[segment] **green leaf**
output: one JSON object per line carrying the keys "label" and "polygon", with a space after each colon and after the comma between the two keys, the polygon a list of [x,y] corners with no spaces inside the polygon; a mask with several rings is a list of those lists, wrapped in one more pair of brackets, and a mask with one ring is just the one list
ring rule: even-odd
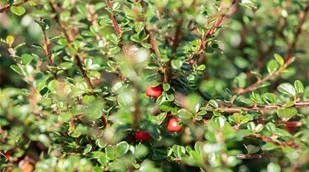
{"label": "green leaf", "polygon": [[62,113],[64,114],[59,114],[59,116],[62,122],[68,122],[73,116],[73,114],[71,113]]}
{"label": "green leaf", "polygon": [[121,4],[117,2],[115,2],[112,7],[113,10],[118,10],[120,8]]}
{"label": "green leaf", "polygon": [[275,58],[280,65],[282,66],[284,63],[284,59],[282,58],[283,57],[278,54],[274,54]]}
{"label": "green leaf", "polygon": [[104,105],[103,102],[99,101],[95,101],[95,102],[90,104],[92,105],[90,106],[84,110],[84,113],[88,115],[86,116],[88,120],[93,121],[97,120],[98,119],[102,116],[102,109]]}
{"label": "green leaf", "polygon": [[284,84],[280,84],[277,89],[278,89],[278,91],[289,96],[295,96],[296,94],[296,92],[293,86],[294,85],[292,85],[288,83],[282,83]]}
{"label": "green leaf", "polygon": [[182,63],[182,60],[178,59],[173,59],[171,62],[172,68],[175,69],[180,69],[182,65],[183,61]]}
{"label": "green leaf", "polygon": [[151,81],[150,86],[153,87],[157,86],[161,84],[162,83],[156,80],[152,80],[154,81]]}
{"label": "green leaf", "polygon": [[287,130],[279,128],[277,128],[276,131],[276,135],[280,137],[292,137],[292,136]]}
{"label": "green leaf", "polygon": [[292,100],[289,101],[285,103],[285,107],[291,107],[296,103]]}
{"label": "green leaf", "polygon": [[59,81],[55,80],[51,80],[53,81],[50,81],[48,85],[48,89],[53,93],[56,93],[59,87]]}
{"label": "green leaf", "polygon": [[261,98],[260,94],[255,93],[257,92],[252,92],[250,98],[250,99],[256,103],[261,103]]}
{"label": "green leaf", "polygon": [[191,94],[186,97],[187,98],[186,103],[186,109],[190,110],[189,111],[197,113],[199,110],[201,103],[200,105],[201,97],[199,95],[195,94]]}
{"label": "green leaf", "polygon": [[78,125],[75,130],[71,133],[71,137],[77,138],[80,137],[80,136],[88,133],[88,127],[85,126],[81,124],[78,124]]}
{"label": "green leaf", "polygon": [[276,60],[272,60],[268,63],[267,68],[268,72],[271,73],[275,72],[279,67],[279,66]]}
{"label": "green leaf", "polygon": [[262,99],[265,103],[269,104],[273,104],[276,103],[276,95],[272,93],[266,93],[262,95]]}
{"label": "green leaf", "polygon": [[122,107],[131,107],[133,103],[133,99],[134,100],[131,94],[129,93],[131,92],[127,92],[128,91],[124,92],[121,92],[118,96],[117,100],[119,105]]}
{"label": "green leaf", "polygon": [[279,117],[285,120],[287,120],[293,117],[297,114],[297,110],[293,108],[286,108],[284,109],[279,109],[278,108],[277,113]]}
{"label": "green leaf", "polygon": [[51,141],[48,136],[44,134],[40,134],[38,137],[38,141],[40,141],[45,147],[49,147],[51,143]]}
{"label": "green leaf", "polygon": [[93,151],[92,153],[91,151],[92,157],[93,158],[97,159],[100,164],[104,166],[105,166],[107,165],[109,161],[106,156],[106,154],[105,154],[101,151]]}
{"label": "green leaf", "polygon": [[164,102],[159,105],[159,109],[162,111],[169,111],[173,110],[173,107],[171,103],[166,101]]}
{"label": "green leaf", "polygon": [[274,123],[270,122],[266,124],[265,127],[267,130],[271,132],[275,132],[276,130],[276,125]]}
{"label": "green leaf", "polygon": [[101,73],[97,71],[90,71],[88,74],[89,77],[95,79],[97,79],[101,77]]}
{"label": "green leaf", "polygon": [[134,156],[135,156],[140,159],[146,156],[149,152],[149,151],[148,147],[140,143],[135,147]]}
{"label": "green leaf", "polygon": [[124,87],[123,82],[118,82],[114,84],[112,88],[112,92],[117,94],[121,92],[122,91]]}
{"label": "green leaf", "polygon": [[172,102],[172,100],[173,102],[175,98],[174,94],[170,93],[166,93],[165,95],[168,100]]}
{"label": "green leaf", "polygon": [[23,54],[21,57],[22,63],[23,65],[27,65],[33,60],[33,56],[29,54]]}
{"label": "green leaf", "polygon": [[61,69],[67,70],[68,69],[72,68],[73,67],[73,63],[71,62],[64,62],[60,64]]}
{"label": "green leaf", "polygon": [[301,81],[297,80],[294,82],[294,87],[296,91],[297,94],[303,94],[304,92],[304,87]]}
{"label": "green leaf", "polygon": [[217,153],[221,151],[223,148],[224,150],[224,148],[223,144],[219,143],[212,144],[208,143],[204,145],[203,150],[204,152],[208,154]]}
{"label": "green leaf", "polygon": [[38,49],[43,49],[43,48],[40,44],[36,43],[32,43],[32,45],[31,46]]}
{"label": "green leaf", "polygon": [[11,65],[10,68],[16,72],[21,75],[23,75],[23,73],[21,69],[16,65]]}
{"label": "green leaf", "polygon": [[86,95],[82,98],[83,102],[84,103],[89,105],[95,101],[95,97],[91,95]]}
{"label": "green leaf", "polygon": [[6,0],[7,4],[12,5],[14,4],[15,0]]}
{"label": "green leaf", "polygon": [[84,63],[86,68],[90,68],[90,67],[92,64],[92,59],[88,58],[84,60]]}
{"label": "green leaf", "polygon": [[225,126],[226,122],[226,118],[223,116],[217,116],[219,117],[215,117],[214,120],[215,123],[218,127],[223,128]]}
{"label": "green leaf", "polygon": [[234,113],[233,115],[228,117],[228,120],[233,123],[240,125],[240,124],[244,124],[250,121],[252,119],[250,119],[246,116],[243,115],[239,113]]}
{"label": "green leaf", "polygon": [[197,69],[197,70],[202,71],[206,69],[206,66],[203,64],[202,64],[198,66]]}
{"label": "green leaf", "polygon": [[140,32],[142,31],[144,27],[144,23],[142,22],[136,22],[134,26],[135,27],[135,31],[139,33]]}
{"label": "green leaf", "polygon": [[267,168],[267,172],[280,172],[281,170],[280,165],[275,162],[272,162],[268,164]]}
{"label": "green leaf", "polygon": [[97,145],[101,148],[105,148],[107,145],[106,141],[104,139],[100,138],[96,140],[96,145]]}
{"label": "green leaf", "polygon": [[10,9],[10,11],[16,15],[20,16],[24,14],[26,11],[24,8],[25,7],[19,6],[12,6]]}
{"label": "green leaf", "polygon": [[160,113],[160,114],[156,116],[158,121],[157,124],[160,125],[162,124],[165,119],[167,115],[167,112],[163,112],[165,113]]}
{"label": "green leaf", "polygon": [[257,9],[257,4],[251,0],[242,0],[240,4],[239,2],[240,5],[250,9]]}
{"label": "green leaf", "polygon": [[215,100],[211,100],[208,102],[208,106],[209,105],[214,108],[217,109],[218,109],[219,105],[218,104]]}
{"label": "green leaf", "polygon": [[265,82],[257,86],[257,89],[263,88],[268,86],[272,84],[269,82]]}
{"label": "green leaf", "polygon": [[[96,11],[106,6],[106,4],[102,2],[101,3],[99,2],[95,4],[95,9]],[[87,14],[86,12],[85,14]]]}
{"label": "green leaf", "polygon": [[120,157],[127,153],[127,152],[129,149],[129,144],[127,142],[123,141],[119,143],[118,142],[115,152],[117,157]]}
{"label": "green leaf", "polygon": [[263,145],[262,148],[263,151],[268,151],[278,148],[278,146],[272,143],[269,142],[265,142],[267,143]]}
{"label": "green leaf", "polygon": [[251,122],[247,124],[247,128],[251,131],[253,131],[251,132],[255,131],[256,126],[254,122]]}
{"label": "green leaf", "polygon": [[83,152],[83,154],[86,154],[90,152],[92,148],[92,145],[88,144],[87,144]]}
{"label": "green leaf", "polygon": [[264,128],[263,124],[258,124],[255,128],[255,132],[259,132],[262,131],[263,127]]}
{"label": "green leaf", "polygon": [[115,157],[115,148],[112,146],[110,145],[106,147],[105,150],[106,155],[108,159],[112,159],[111,160],[115,158],[114,155]]}
{"label": "green leaf", "polygon": [[189,110],[184,109],[180,109],[177,114],[178,114],[178,116],[182,119],[191,119],[192,115],[193,114],[188,111]]}
{"label": "green leaf", "polygon": [[70,11],[65,11],[61,13],[60,16],[60,20],[63,21],[68,21],[70,18]]}
{"label": "green leaf", "polygon": [[248,153],[248,154],[252,154],[256,153],[260,151],[260,147],[259,147],[252,145],[244,145]]}
{"label": "green leaf", "polygon": [[96,35],[90,31],[82,31],[81,35],[82,35],[86,37],[91,37]]}
{"label": "green leaf", "polygon": [[133,41],[139,43],[140,42],[140,38],[139,38],[138,34],[134,34],[129,38]]}
{"label": "green leaf", "polygon": [[173,145],[172,149],[174,154],[176,157],[180,157],[185,154],[186,151],[185,150],[184,146],[177,145]]}
{"label": "green leaf", "polygon": [[164,83],[163,85],[163,89],[164,91],[168,91],[170,89],[170,85],[168,83]]}

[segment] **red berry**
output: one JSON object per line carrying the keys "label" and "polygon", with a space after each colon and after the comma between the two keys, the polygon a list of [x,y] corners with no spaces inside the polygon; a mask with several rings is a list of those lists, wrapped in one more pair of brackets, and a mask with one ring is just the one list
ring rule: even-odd
{"label": "red berry", "polygon": [[168,130],[172,132],[180,132],[182,129],[182,127],[178,124],[179,122],[176,118],[172,118],[168,121],[167,128]]}
{"label": "red berry", "polygon": [[289,131],[290,132],[292,132],[296,130],[299,125],[299,122],[297,121],[288,121],[284,122],[285,124],[285,129]]}
{"label": "red berry", "polygon": [[135,138],[136,139],[142,141],[146,141],[150,140],[150,134],[148,132],[144,131],[137,130],[134,136]]}
{"label": "red berry", "polygon": [[5,155],[6,159],[10,159],[11,155],[13,151],[12,150],[8,150],[4,155]]}
{"label": "red berry", "polygon": [[285,129],[290,132],[291,132],[295,131],[296,127],[286,126],[285,125]]}
{"label": "red berry", "polygon": [[162,93],[162,89],[161,85],[157,85],[159,86],[152,87],[148,87],[146,90],[146,95],[150,97],[158,98]]}

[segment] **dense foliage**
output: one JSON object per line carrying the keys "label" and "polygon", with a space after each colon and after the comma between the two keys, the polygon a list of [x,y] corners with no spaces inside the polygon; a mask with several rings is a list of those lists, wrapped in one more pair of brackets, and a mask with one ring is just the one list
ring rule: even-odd
{"label": "dense foliage", "polygon": [[308,0],[302,0],[164,0],[1,0],[0,7],[1,96],[0,101],[0,167],[1,171],[144,171],[264,171],[275,172],[283,170],[288,171],[304,171],[309,168],[309,61],[308,43],[309,39]]}

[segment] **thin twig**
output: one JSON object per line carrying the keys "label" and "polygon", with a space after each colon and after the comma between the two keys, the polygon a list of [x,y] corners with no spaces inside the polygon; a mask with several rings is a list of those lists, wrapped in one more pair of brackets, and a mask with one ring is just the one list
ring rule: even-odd
{"label": "thin twig", "polygon": [[256,82],[248,87],[243,89],[241,88],[238,89],[236,93],[238,94],[236,95],[242,95],[255,90],[258,89],[258,85],[259,86],[267,81],[273,77],[274,77],[280,74],[280,72],[281,72],[285,69],[294,61],[295,57],[291,57],[293,58],[289,58],[288,61],[287,61],[277,70],[271,73],[265,77],[256,81]]}
{"label": "thin twig", "polygon": [[198,50],[199,54],[194,60],[195,62],[198,61],[199,58],[203,56],[204,52],[203,50],[207,47],[207,39],[208,39],[213,36],[219,27],[226,19],[227,18],[231,16],[238,10],[239,6],[238,3],[237,5],[238,0],[233,0],[232,4],[230,5],[232,6],[230,11],[228,13],[224,14],[217,19],[210,30],[206,33],[203,34],[201,41],[201,43]]}
{"label": "thin twig", "polygon": [[[105,0],[106,3],[108,8],[109,8],[110,12],[110,14],[113,26],[115,31],[117,35],[117,36],[121,36],[123,31],[122,30],[120,26],[119,26],[117,21],[115,17],[113,12],[112,11],[112,5],[110,1],[111,0]],[[124,48],[124,44],[122,38],[123,37],[120,37],[120,41],[118,45],[119,45],[119,46],[122,50],[124,56],[127,56],[127,51],[125,47]]]}
{"label": "thin twig", "polygon": [[42,30],[44,41],[46,47],[44,49],[46,56],[47,54],[49,65],[53,66],[54,64],[54,63],[51,52],[50,47],[50,42],[47,35],[46,31],[42,28]]}
{"label": "thin twig", "polygon": [[[94,27],[98,26],[98,23],[96,19],[97,17],[95,13],[94,5],[87,4],[86,6],[88,13],[88,19]],[[103,39],[103,37],[96,31],[95,30],[96,38],[98,41],[102,41]]]}
{"label": "thin twig", "polygon": [[261,67],[263,63],[262,64],[264,57],[265,59],[264,51],[263,53],[263,48],[262,44],[263,44],[260,38],[260,34],[258,32],[256,18],[256,12],[257,11],[253,10],[253,15],[252,20],[253,25],[252,29],[253,27],[253,32],[255,36],[256,40],[256,48],[259,55],[259,59],[256,61],[255,66],[257,66],[259,68]]}
{"label": "thin twig", "polygon": [[293,140],[287,142],[274,140],[273,138],[265,136],[259,135],[250,135],[249,137],[264,141],[264,142],[268,142],[276,145],[282,148],[284,147],[288,147],[297,148],[300,146],[294,142],[293,141]]}
{"label": "thin twig", "polygon": [[[120,37],[120,41],[118,45],[122,49],[123,53],[123,54],[126,58],[128,56],[126,48],[124,46],[123,41],[121,35],[122,35],[122,31],[118,24],[118,23],[115,17],[113,12],[112,11],[112,5],[110,1],[111,0],[105,0],[106,4],[110,11],[110,14],[115,31],[118,37],[119,35]],[[133,128],[137,128],[136,129],[140,127],[140,123],[142,116],[140,108],[140,100],[138,96],[135,98],[134,109],[134,123]],[[134,82],[134,86],[136,90],[139,90],[139,85],[135,83]]]}
{"label": "thin twig", "polygon": [[[255,112],[264,111],[280,109],[284,107],[283,105],[259,105],[261,106],[245,107],[222,107],[218,109],[219,111],[227,113],[239,113],[243,111],[248,112]],[[305,102],[298,102],[293,105],[288,108],[300,108],[309,107],[309,101]],[[207,109],[207,110],[209,109],[205,108],[203,109]]]}
{"label": "thin twig", "polygon": [[[69,48],[72,48],[72,41],[67,33],[63,24],[60,20],[59,15],[56,10],[55,4],[54,4],[50,1],[49,0],[49,4],[51,8],[52,12],[56,14],[54,18],[58,25],[62,33],[63,33],[66,40]],[[88,76],[86,71],[84,70],[82,61],[81,57],[77,54],[73,57],[75,57],[76,63],[80,70],[83,76],[84,77],[87,84],[90,89],[90,93],[93,93],[93,86],[89,77]]]}
{"label": "thin twig", "polygon": [[166,65],[163,70],[164,76],[164,83],[169,83],[172,77],[172,69],[171,62],[176,55],[177,51],[177,49],[180,43],[182,38],[181,33],[181,29],[183,21],[182,19],[181,19],[176,22],[175,31],[174,40],[172,44],[172,55]]}
{"label": "thin twig", "polygon": [[309,11],[309,3],[305,8],[299,15],[300,20],[298,25],[297,28],[296,32],[294,34],[294,38],[292,42],[290,43],[289,48],[287,54],[285,58],[286,61],[290,59],[291,57],[292,59],[292,54],[295,49],[296,44],[298,40],[300,34],[302,33],[302,29],[303,25],[306,20],[307,14]]}
{"label": "thin twig", "polygon": [[11,5],[9,4],[0,9],[0,13],[3,13],[10,9],[12,6],[16,6],[14,7],[22,5],[29,1],[30,0],[24,0],[24,1],[14,4]]}
{"label": "thin twig", "polygon": [[110,1],[111,0],[105,0],[106,3],[108,8],[109,8],[111,17],[114,28],[117,35],[121,35],[122,33],[122,29],[120,28],[116,19],[113,12],[112,11],[112,5]]}
{"label": "thin twig", "polygon": [[174,40],[172,46],[172,56],[169,60],[165,68],[164,73],[164,82],[167,83],[169,82],[172,76],[172,69],[171,62],[176,55],[177,51],[177,49],[182,39],[181,33],[181,29],[183,21],[182,19],[178,21],[177,20],[175,33],[174,38]]}
{"label": "thin twig", "polygon": [[285,64],[282,66],[276,71],[272,73],[271,73],[264,78],[257,81],[255,83],[244,89],[238,89],[237,93],[238,95],[242,95],[255,90],[257,89],[259,85],[267,81],[273,77],[277,76],[282,71],[291,63],[293,62],[295,58],[292,54],[295,49],[296,44],[298,40],[298,38],[302,31],[302,27],[306,19],[307,14],[309,10],[309,5],[307,5],[305,9],[300,14],[300,21],[296,31],[294,35],[295,35],[294,39],[293,40],[289,45],[289,47],[287,53],[285,57]]}
{"label": "thin twig", "polygon": [[276,157],[276,156],[275,154],[267,153],[262,153],[258,154],[238,154],[237,157],[239,159],[254,159],[269,158]]}
{"label": "thin twig", "polygon": [[[271,44],[267,49],[267,50],[261,53],[259,53],[259,57],[255,63],[256,64],[252,67],[261,67],[265,58],[266,57],[270,55],[274,49],[276,45],[277,34],[278,35],[280,35],[286,42],[286,38],[283,33],[284,29],[282,29],[286,26],[287,22],[287,17],[283,17],[281,14],[278,20],[278,23],[276,27],[273,35],[271,39],[272,43]],[[258,35],[256,28],[256,24],[253,28],[253,32],[254,31],[257,38],[257,39],[261,40],[259,38],[259,33]],[[291,7],[288,5],[286,5],[285,10],[289,11],[287,10]],[[254,20],[255,22],[253,23],[256,23],[255,19]],[[254,75],[250,75],[248,76],[252,76]],[[254,14],[255,16],[255,11]],[[248,74],[250,74],[249,72]]]}
{"label": "thin twig", "polygon": [[147,28],[145,28],[146,33],[149,35],[149,41],[151,45],[151,47],[153,51],[156,55],[159,59],[160,57],[160,52],[158,47],[158,43],[155,37],[155,36],[151,30]]}
{"label": "thin twig", "polygon": [[[158,43],[156,39],[152,29],[148,28],[146,24],[145,28],[145,32],[149,35],[149,42],[151,45],[151,49],[155,54],[159,59],[160,57],[160,52],[158,47]],[[142,0],[139,1],[139,2],[142,6],[145,10],[146,8]],[[146,20],[144,19],[142,19],[142,22],[146,23]]]}
{"label": "thin twig", "polygon": [[[309,5],[308,3],[304,10],[300,12],[299,17],[300,20],[296,30],[294,34],[294,39],[290,43],[286,37],[285,38],[286,43],[287,41],[288,46],[288,50],[285,57],[285,61],[287,61],[291,58],[293,57],[293,53],[295,50],[297,42],[299,37],[302,32],[302,28],[308,14],[309,10]],[[273,82],[276,83],[272,85],[272,90],[273,90],[277,87],[279,82],[279,78],[278,78]],[[279,32],[282,36],[283,34],[283,29],[281,29],[281,32]],[[284,18],[284,22],[287,23],[287,18]]]}
{"label": "thin twig", "polygon": [[[45,29],[42,26],[41,30],[42,29],[43,36],[45,47],[44,46],[44,51],[47,57],[49,65],[52,66],[54,66],[54,62],[52,56],[50,46],[50,40],[49,40]],[[52,71],[51,72],[53,75],[56,80],[57,78],[57,73]]]}

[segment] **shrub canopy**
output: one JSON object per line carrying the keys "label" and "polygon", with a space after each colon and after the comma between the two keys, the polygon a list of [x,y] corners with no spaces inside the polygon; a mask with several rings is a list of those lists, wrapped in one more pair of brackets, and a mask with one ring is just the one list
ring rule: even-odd
{"label": "shrub canopy", "polygon": [[308,0],[276,0],[272,1],[254,0],[109,0],[102,1],[89,0],[8,0],[0,2],[1,97],[0,102],[0,171],[146,171],[267,171],[271,172],[284,171],[303,171],[309,168],[309,55],[308,51],[309,25],[308,15],[309,5]]}

